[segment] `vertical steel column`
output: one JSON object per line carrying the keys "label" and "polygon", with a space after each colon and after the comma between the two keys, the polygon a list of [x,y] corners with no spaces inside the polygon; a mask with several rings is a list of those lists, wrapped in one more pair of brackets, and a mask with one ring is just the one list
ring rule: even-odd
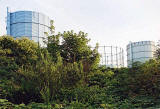
{"label": "vertical steel column", "polygon": [[116,47],[116,63],[118,69],[118,57],[117,46]]}
{"label": "vertical steel column", "polygon": [[[38,46],[40,46],[40,36],[39,38],[40,34],[39,31],[40,33],[40,21],[39,23],[40,19],[40,16],[38,12]],[[33,21],[33,18],[32,19]],[[33,25],[32,24],[32,26],[33,26]]]}
{"label": "vertical steel column", "polygon": [[101,56],[102,61],[101,59],[102,64],[103,66],[103,59],[104,55],[102,51]]}
{"label": "vertical steel column", "polygon": [[124,52],[122,48],[122,64],[123,66],[121,67],[124,67]]}
{"label": "vertical steel column", "polygon": [[107,57],[107,66],[108,64],[108,55]]}
{"label": "vertical steel column", "polygon": [[120,54],[119,52],[120,62],[120,66],[122,66],[122,60],[121,53],[122,51],[120,47]]}
{"label": "vertical steel column", "polygon": [[112,49],[112,45],[111,47],[111,65],[113,68],[113,58]]}
{"label": "vertical steel column", "polygon": [[104,45],[104,49],[105,57],[105,67],[106,65],[106,52],[105,47]]}

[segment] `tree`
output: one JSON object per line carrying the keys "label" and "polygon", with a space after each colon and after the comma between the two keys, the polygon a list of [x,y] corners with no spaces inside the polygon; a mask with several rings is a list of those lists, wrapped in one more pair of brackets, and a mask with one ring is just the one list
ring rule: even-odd
{"label": "tree", "polygon": [[15,61],[16,64],[21,66],[22,65],[26,65],[36,61],[37,57],[37,55],[38,45],[34,42],[32,40],[28,40],[30,39],[24,37],[19,39],[14,39],[13,37],[9,36],[4,36],[0,37],[0,52],[1,56],[0,56],[1,58],[4,57],[10,58]]}
{"label": "tree", "polygon": [[[88,71],[98,66],[99,60],[99,56],[100,56],[97,50],[98,48],[98,44],[93,51],[89,45],[88,46],[89,39],[87,39],[87,34],[81,31],[78,33],[74,33],[73,29],[72,31],[68,31],[63,33],[59,33],[56,35],[54,35],[48,36],[47,49],[50,54],[51,55],[54,62],[56,62],[57,58],[56,58],[59,53],[62,58],[64,64],[68,63],[72,63],[77,62],[77,63],[82,62],[84,70],[84,71]],[[62,38],[62,42],[60,44],[60,38]]]}
{"label": "tree", "polygon": [[[38,58],[39,58],[34,66],[34,64],[32,64],[29,66],[20,68],[17,73],[17,85],[21,85],[20,86],[25,94],[26,96],[26,98],[32,98],[27,95],[29,91],[30,95],[36,95],[37,93],[40,94],[42,99],[47,103],[52,100],[55,95],[55,94],[61,86],[60,82],[62,71],[62,65],[61,58],[58,58],[58,62],[56,63],[53,62],[50,57],[47,51],[45,50],[40,52],[38,56]],[[37,98],[33,96],[32,100]],[[26,99],[22,99],[22,101],[24,100]]]}
{"label": "tree", "polygon": [[54,35],[48,36],[48,40],[46,44],[47,44],[47,49],[51,56],[53,61],[56,62],[58,58],[57,58],[60,54],[60,35],[58,34],[56,35]]}
{"label": "tree", "polygon": [[[18,95],[21,92],[16,91],[19,85],[16,84],[16,82],[18,79],[17,75],[16,74],[18,71],[20,67],[25,66],[32,65],[30,64],[35,65],[36,62],[38,57],[38,45],[34,42],[26,38],[14,39],[13,37],[9,36],[4,36],[0,37],[0,83],[1,81],[0,86],[1,92],[5,92],[6,98],[11,101],[15,101],[16,103],[16,98],[18,98],[17,94]],[[22,96],[24,97],[23,94]],[[4,84],[6,85],[3,85]],[[27,88],[27,85],[26,86]],[[29,97],[29,94],[28,95]],[[14,96],[15,95],[17,96]]]}
{"label": "tree", "polygon": [[57,62],[53,62],[51,59],[51,57],[48,53],[48,52],[44,50],[40,54],[36,64],[25,67],[20,68],[16,74],[16,79],[15,84],[21,88],[19,90],[24,93],[20,93],[19,91],[19,95],[23,96],[23,98],[17,95],[17,97],[19,100],[20,101],[26,103],[30,102],[30,100],[37,100],[38,96],[36,95],[41,95],[41,96],[39,99],[39,103],[41,101],[41,97],[43,99],[45,103],[49,103],[51,101],[55,100],[55,98],[60,89],[60,88],[65,87],[72,88],[77,86],[81,79],[82,81],[83,77],[83,72],[82,67],[80,64],[76,63],[68,63],[67,65],[63,65],[62,59],[59,55]]}
{"label": "tree", "polygon": [[61,34],[62,38],[61,53],[62,58],[63,56],[63,61],[66,62],[72,63],[75,62],[79,62],[81,61],[83,63],[84,71],[88,71],[99,63],[99,55],[97,51],[97,47],[99,46],[96,46],[96,48],[92,50],[90,46],[88,45],[89,39],[87,39],[87,34],[81,31],[78,34],[73,32],[74,31],[68,31]]}
{"label": "tree", "polygon": [[62,38],[61,53],[62,57],[63,57],[64,61],[72,63],[75,62],[77,62],[83,59],[88,58],[88,57],[91,53],[90,47],[87,45],[89,41],[90,40],[86,38],[87,36],[88,35],[83,32],[79,32],[78,34],[73,32],[74,31],[66,31],[68,32],[63,32],[65,33],[61,34]]}

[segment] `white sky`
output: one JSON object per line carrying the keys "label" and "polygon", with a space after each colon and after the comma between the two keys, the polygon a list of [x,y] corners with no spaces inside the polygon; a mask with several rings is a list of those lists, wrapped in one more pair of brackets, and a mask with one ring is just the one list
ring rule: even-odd
{"label": "white sky", "polygon": [[94,46],[97,42],[101,45],[111,45],[123,47],[126,51],[126,45],[131,41],[140,41],[151,40],[157,42],[160,38],[160,0],[0,0],[0,35],[6,34],[5,27],[6,7],[9,6],[11,11],[26,10],[36,11],[41,12],[45,14],[55,21],[56,32],[61,32],[72,29],[76,32],[80,31],[80,30],[85,32],[89,34],[88,36],[91,40],[90,44]]}

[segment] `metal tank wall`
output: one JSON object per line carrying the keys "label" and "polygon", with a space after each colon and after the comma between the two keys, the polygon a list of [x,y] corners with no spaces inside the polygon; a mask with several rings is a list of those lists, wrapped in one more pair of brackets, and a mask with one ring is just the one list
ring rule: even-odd
{"label": "metal tank wall", "polygon": [[45,32],[49,32],[48,33],[50,32],[49,26],[50,28],[50,21],[49,17],[48,17],[41,13],[30,11],[19,11],[11,13],[7,10],[7,35],[10,35],[16,38],[19,37],[25,36],[32,40],[36,41],[34,42],[39,42],[42,46],[44,45],[43,40],[43,38],[46,38]]}
{"label": "metal tank wall", "polygon": [[155,42],[151,41],[143,41],[139,42],[130,42],[127,46],[127,63],[128,67],[130,67],[133,65],[131,64],[138,61],[143,63],[145,63],[143,62],[150,60],[148,59],[153,59],[154,57],[154,53],[156,49]]}

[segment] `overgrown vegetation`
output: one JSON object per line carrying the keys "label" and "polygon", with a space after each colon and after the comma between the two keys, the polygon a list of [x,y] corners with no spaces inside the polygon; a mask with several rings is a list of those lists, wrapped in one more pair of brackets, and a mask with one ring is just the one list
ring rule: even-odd
{"label": "overgrown vegetation", "polygon": [[[132,68],[119,68],[115,69],[111,68],[107,68],[104,66],[99,66],[99,55],[97,51],[97,46],[93,51],[88,44],[89,40],[87,39],[87,35],[83,32],[75,33],[72,31],[68,31],[63,33],[59,33],[56,35],[52,34],[52,35],[48,37],[47,47],[43,48],[39,47],[36,43],[30,40],[25,38],[15,39],[9,36],[4,36],[0,37],[0,109],[51,109],[55,108],[60,109],[60,108],[77,109],[92,109],[96,108],[113,109],[154,109],[160,107],[160,60],[158,56],[156,60],[151,60],[145,63],[134,63]],[[60,38],[62,38],[62,43],[60,43]]]}

